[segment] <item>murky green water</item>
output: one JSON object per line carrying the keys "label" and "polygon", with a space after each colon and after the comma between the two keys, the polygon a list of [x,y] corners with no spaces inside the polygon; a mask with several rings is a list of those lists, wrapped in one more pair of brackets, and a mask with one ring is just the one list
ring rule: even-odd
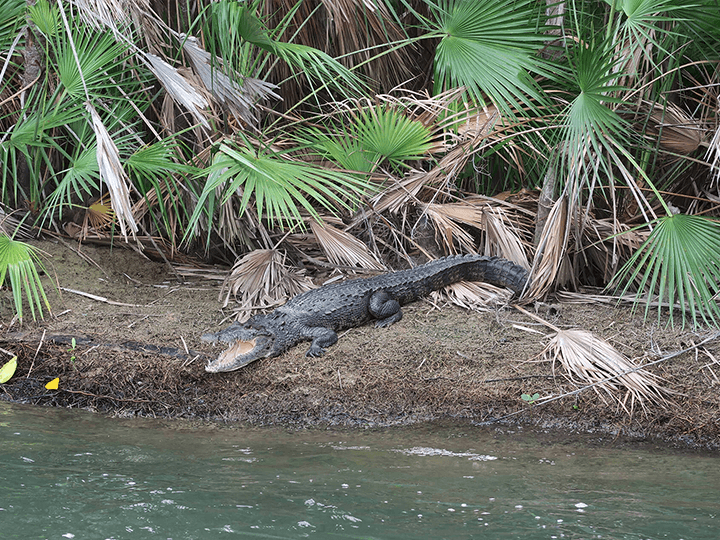
{"label": "murky green water", "polygon": [[421,538],[546,539],[567,538],[717,540],[720,536],[720,458],[685,456],[496,440],[481,431],[466,427],[382,431],[378,433],[288,432],[277,430],[185,429],[181,424],[168,428],[151,421],[123,421],[80,412],[12,406],[0,402],[0,539],[119,539],[304,538],[402,539]]}

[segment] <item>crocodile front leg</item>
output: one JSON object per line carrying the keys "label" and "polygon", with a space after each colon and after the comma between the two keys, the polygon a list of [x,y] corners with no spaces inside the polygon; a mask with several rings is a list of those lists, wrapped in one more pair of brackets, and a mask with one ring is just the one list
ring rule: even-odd
{"label": "crocodile front leg", "polygon": [[338,340],[338,336],[336,332],[329,328],[323,327],[306,327],[302,329],[302,335],[308,339],[313,339],[309,349],[306,353],[306,356],[311,357],[319,357],[325,355],[325,349],[335,344]]}
{"label": "crocodile front leg", "polygon": [[399,302],[393,298],[385,290],[380,290],[373,293],[369,299],[368,312],[377,320],[376,327],[387,327],[401,320],[403,316]]}

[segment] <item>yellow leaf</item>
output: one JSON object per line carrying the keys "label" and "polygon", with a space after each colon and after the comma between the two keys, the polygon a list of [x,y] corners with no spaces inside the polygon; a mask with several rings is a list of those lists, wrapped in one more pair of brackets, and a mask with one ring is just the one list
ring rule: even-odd
{"label": "yellow leaf", "polygon": [[0,384],[8,381],[13,375],[16,369],[17,365],[17,356],[14,356],[11,360],[4,364],[0,370]]}
{"label": "yellow leaf", "polygon": [[58,389],[59,383],[59,377],[56,377],[56,378],[52,380],[45,385],[45,388],[48,389],[53,390]]}

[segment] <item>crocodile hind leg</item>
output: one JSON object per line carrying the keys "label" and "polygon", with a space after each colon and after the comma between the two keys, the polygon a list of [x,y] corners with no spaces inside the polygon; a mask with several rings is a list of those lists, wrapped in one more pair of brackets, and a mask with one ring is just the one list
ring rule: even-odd
{"label": "crocodile hind leg", "polygon": [[306,353],[306,356],[311,357],[319,357],[324,355],[326,348],[335,344],[338,340],[338,336],[336,332],[329,328],[323,327],[307,327],[302,329],[302,333],[305,338],[312,339],[311,345],[309,349]]}
{"label": "crocodile hind leg", "polygon": [[368,311],[377,320],[376,327],[387,327],[396,322],[402,319],[403,314],[399,302],[393,298],[385,290],[379,290],[372,294],[369,300]]}

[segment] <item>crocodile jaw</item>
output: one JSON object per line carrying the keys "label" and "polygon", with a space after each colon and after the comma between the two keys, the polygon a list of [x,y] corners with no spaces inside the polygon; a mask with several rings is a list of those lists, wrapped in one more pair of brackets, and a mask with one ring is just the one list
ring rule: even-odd
{"label": "crocodile jaw", "polygon": [[231,343],[228,349],[219,355],[217,359],[208,364],[205,368],[206,371],[212,373],[232,371],[240,368],[261,357],[252,353],[258,348],[257,339],[247,341],[239,340]]}
{"label": "crocodile jaw", "polygon": [[217,359],[211,362],[205,367],[206,371],[212,373],[233,371],[241,368],[256,360],[270,356],[273,349],[274,340],[273,336],[258,330],[238,325],[234,325],[218,334],[210,334],[202,337],[207,341],[221,341],[229,343],[228,349],[219,355]]}

